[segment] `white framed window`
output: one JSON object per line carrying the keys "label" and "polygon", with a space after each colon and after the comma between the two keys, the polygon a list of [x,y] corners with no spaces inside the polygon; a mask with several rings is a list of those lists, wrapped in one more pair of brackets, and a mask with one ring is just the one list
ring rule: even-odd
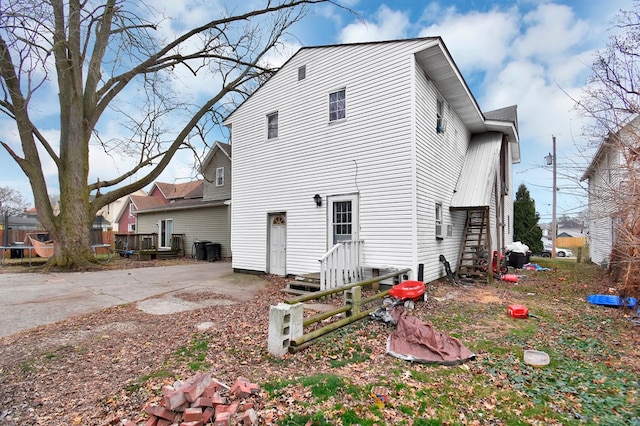
{"label": "white framed window", "polygon": [[335,92],[329,93],[329,122],[345,119],[346,117],[346,89],[343,88]]}
{"label": "white framed window", "polygon": [[435,206],[435,231],[436,239],[443,239],[443,212],[442,203],[436,203]]}
{"label": "white framed window", "polygon": [[444,133],[446,130],[446,122],[444,110],[444,101],[441,99],[437,99],[436,125],[436,129],[437,133]]}
{"label": "white framed window", "polygon": [[298,67],[298,81],[303,80],[306,78],[306,65],[301,65],[303,66]]}
{"label": "white framed window", "polygon": [[131,202],[130,201],[129,208],[129,216],[134,216],[135,210],[134,204]]}
{"label": "white framed window", "polygon": [[136,228],[135,223],[129,223],[128,226],[128,232],[135,232]]}
{"label": "white framed window", "polygon": [[218,186],[219,187],[224,185],[224,167],[219,167],[217,168],[216,169],[216,186]]}
{"label": "white framed window", "polygon": [[267,139],[274,139],[278,137],[278,112],[276,112],[267,115]]}

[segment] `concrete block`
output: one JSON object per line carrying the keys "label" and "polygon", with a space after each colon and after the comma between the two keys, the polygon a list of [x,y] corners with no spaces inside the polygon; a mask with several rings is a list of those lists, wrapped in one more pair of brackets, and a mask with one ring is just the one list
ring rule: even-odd
{"label": "concrete block", "polygon": [[269,318],[268,352],[275,356],[282,356],[288,352],[290,341],[302,335],[303,333],[303,303],[297,303],[292,305],[285,303],[279,303],[278,305],[270,307]]}

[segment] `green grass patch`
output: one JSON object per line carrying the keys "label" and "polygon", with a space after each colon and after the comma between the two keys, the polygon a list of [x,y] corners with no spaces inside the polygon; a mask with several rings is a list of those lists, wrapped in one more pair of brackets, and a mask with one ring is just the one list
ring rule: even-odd
{"label": "green grass patch", "polygon": [[209,341],[205,335],[196,335],[189,344],[178,349],[175,353],[179,361],[187,363],[187,364],[192,371],[201,371],[205,369],[209,366],[205,361],[208,349]]}
{"label": "green grass patch", "polygon": [[159,370],[140,377],[130,384],[125,387],[125,390],[130,393],[133,393],[144,387],[149,380],[153,379],[174,377],[172,373],[167,370]]}

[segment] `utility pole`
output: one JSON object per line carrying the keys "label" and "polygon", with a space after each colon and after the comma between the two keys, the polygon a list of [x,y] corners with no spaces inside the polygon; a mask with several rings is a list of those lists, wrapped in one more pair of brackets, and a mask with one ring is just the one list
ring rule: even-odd
{"label": "utility pole", "polygon": [[557,186],[556,175],[557,160],[556,153],[556,137],[552,135],[552,146],[553,152],[552,156],[553,160],[553,187],[552,210],[552,258],[556,258],[556,242],[557,232],[556,209]]}
{"label": "utility pole", "polygon": [[556,137],[552,135],[552,153],[545,157],[547,165],[553,165],[553,172],[552,193],[553,191],[552,200],[552,219],[551,232],[552,244],[551,257],[554,258],[556,257],[556,239],[557,233],[556,210],[556,200],[557,192],[556,169],[557,165],[556,156]]}

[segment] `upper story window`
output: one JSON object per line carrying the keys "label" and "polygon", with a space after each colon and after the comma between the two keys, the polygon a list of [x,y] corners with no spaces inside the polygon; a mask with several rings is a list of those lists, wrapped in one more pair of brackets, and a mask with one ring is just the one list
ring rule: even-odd
{"label": "upper story window", "polygon": [[435,208],[435,229],[436,239],[443,239],[443,208],[442,203],[436,203]]}
{"label": "upper story window", "polygon": [[267,115],[267,138],[269,139],[273,139],[278,137],[278,112],[276,112]]}
{"label": "upper story window", "polygon": [[216,186],[223,186],[224,184],[224,167],[220,167],[216,168]]}
{"label": "upper story window", "polygon": [[347,118],[346,117],[346,90],[344,88],[340,90],[329,94],[329,121],[335,121]]}
{"label": "upper story window", "polygon": [[135,208],[133,203],[131,202],[130,201],[129,208],[129,215],[132,216],[133,216],[135,212]]}
{"label": "upper story window", "polygon": [[444,116],[444,101],[440,99],[437,100],[436,129],[437,133],[444,133],[446,129],[446,120]]}
{"label": "upper story window", "polygon": [[306,78],[306,65],[303,65],[298,68],[298,81],[303,80]]}

